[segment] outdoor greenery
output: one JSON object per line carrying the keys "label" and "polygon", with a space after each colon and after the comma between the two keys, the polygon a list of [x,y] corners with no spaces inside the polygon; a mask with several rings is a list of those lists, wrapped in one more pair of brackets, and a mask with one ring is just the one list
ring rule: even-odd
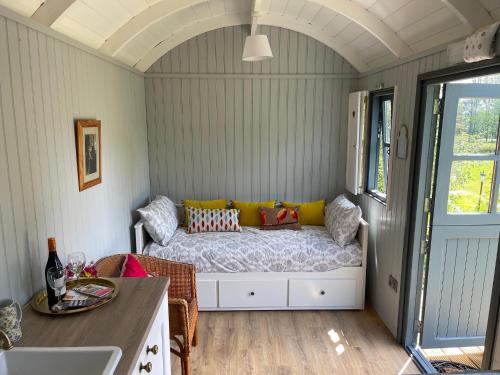
{"label": "outdoor greenery", "polygon": [[[494,154],[497,146],[497,136],[500,117],[500,99],[486,98],[461,98],[458,104],[456,123],[456,130],[453,150],[455,155],[481,155]],[[490,160],[464,160],[460,161],[453,161],[450,182],[450,190],[448,200],[448,211],[453,213],[468,212],[488,212],[494,166],[494,162]]]}

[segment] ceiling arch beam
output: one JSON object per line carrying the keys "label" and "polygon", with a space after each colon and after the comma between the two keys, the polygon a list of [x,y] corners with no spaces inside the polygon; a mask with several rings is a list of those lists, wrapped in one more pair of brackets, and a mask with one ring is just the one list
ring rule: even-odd
{"label": "ceiling arch beam", "polygon": [[460,21],[471,29],[470,31],[476,30],[480,28],[491,24],[495,22],[493,18],[479,1],[461,0],[442,0],[445,5],[456,14]]}
{"label": "ceiling arch beam", "polygon": [[209,0],[162,0],[157,3],[149,7],[131,19],[112,34],[99,48],[100,51],[109,55],[114,56],[135,37],[150,26],[171,15],[186,8],[208,1]]}
{"label": "ceiling arch beam", "polygon": [[[249,23],[249,19],[250,13],[247,12],[215,17],[200,21],[187,26],[172,34],[170,37],[159,43],[153,48],[135,64],[135,68],[144,72],[155,62],[167,52],[186,41],[196,36],[219,28],[240,25]],[[340,42],[336,38],[326,36],[321,31],[317,31],[309,25],[299,21],[293,18],[279,15],[263,14],[259,19],[259,24],[286,28],[309,36],[321,42],[334,50],[342,56],[360,72],[364,72],[368,70],[368,66],[359,55],[357,55],[351,47]]]}
{"label": "ceiling arch beam", "polygon": [[407,57],[413,53],[407,44],[384,22],[358,4],[353,1],[347,0],[311,0],[314,2],[326,8],[328,8],[348,18],[365,29],[373,35],[393,53],[396,57],[401,58]]}
{"label": "ceiling arch beam", "polygon": [[45,0],[30,18],[48,27],[52,26],[55,22],[76,0]]}

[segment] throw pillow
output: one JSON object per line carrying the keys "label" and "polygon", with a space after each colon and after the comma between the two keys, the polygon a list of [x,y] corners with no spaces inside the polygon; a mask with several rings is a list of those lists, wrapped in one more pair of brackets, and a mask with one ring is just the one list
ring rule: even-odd
{"label": "throw pillow", "polygon": [[340,195],[327,205],[325,219],[325,226],[334,239],[340,246],[344,246],[350,243],[355,239],[362,214],[360,207],[355,205],[347,199],[344,195]]}
{"label": "throw pillow", "polygon": [[318,201],[304,203],[282,202],[282,207],[298,207],[300,211],[299,222],[302,225],[311,225],[322,226],[326,224],[324,219],[325,213],[325,202],[323,199]]}
{"label": "throw pillow", "polygon": [[157,196],[149,205],[138,210],[141,217],[144,222],[144,226],[153,240],[157,243],[166,246],[173,235],[178,226],[178,219],[176,206],[170,199],[164,196]]}
{"label": "throw pillow", "polygon": [[265,207],[261,207],[260,211],[260,215],[261,223],[260,229],[265,230],[274,230],[285,229],[300,230],[301,228],[299,221],[300,216],[298,208],[294,207],[271,208]]}
{"label": "throw pillow", "polygon": [[184,225],[186,226],[188,225],[188,221],[187,208],[190,207],[205,209],[223,209],[227,208],[227,200],[225,199],[220,199],[216,200],[209,200],[205,201],[193,200],[185,200],[184,199],[183,204],[185,211],[185,216]]}
{"label": "throw pillow", "polygon": [[120,277],[149,277],[148,273],[147,273],[139,262],[132,254],[128,254],[126,259],[122,267]]}
{"label": "throw pillow", "polygon": [[189,234],[203,232],[239,232],[241,229],[238,218],[238,210],[234,209],[206,209],[187,207],[188,223],[187,231]]}
{"label": "throw pillow", "polygon": [[268,201],[262,202],[245,202],[234,200],[233,199],[232,204],[233,208],[240,210],[239,222],[241,226],[260,226],[260,208],[263,207],[275,208],[275,200]]}

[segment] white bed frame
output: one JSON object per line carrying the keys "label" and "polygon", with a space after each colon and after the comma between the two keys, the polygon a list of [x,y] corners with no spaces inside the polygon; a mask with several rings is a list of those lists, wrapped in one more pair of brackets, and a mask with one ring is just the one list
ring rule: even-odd
{"label": "white bed frame", "polygon": [[[362,265],[355,267],[344,267],[330,271],[322,272],[262,272],[228,273],[197,273],[197,294],[200,311],[253,310],[319,310],[342,309],[364,309],[367,254],[368,244],[368,223],[361,219],[357,237],[362,247]],[[137,253],[142,254],[149,237],[143,226],[143,222],[139,221],[135,226],[136,244]]]}

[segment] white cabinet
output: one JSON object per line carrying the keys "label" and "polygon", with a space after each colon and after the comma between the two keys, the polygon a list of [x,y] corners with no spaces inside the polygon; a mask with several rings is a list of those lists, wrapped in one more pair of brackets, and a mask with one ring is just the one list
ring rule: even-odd
{"label": "white cabinet", "polygon": [[170,362],[170,350],[169,327],[168,302],[168,295],[166,294],[156,315],[146,340],[134,369],[133,375],[171,375]]}
{"label": "white cabinet", "polygon": [[346,167],[346,177],[345,188],[350,192],[356,195],[362,192],[363,156],[363,144],[364,126],[366,118],[368,91],[357,91],[349,94],[348,121]]}

